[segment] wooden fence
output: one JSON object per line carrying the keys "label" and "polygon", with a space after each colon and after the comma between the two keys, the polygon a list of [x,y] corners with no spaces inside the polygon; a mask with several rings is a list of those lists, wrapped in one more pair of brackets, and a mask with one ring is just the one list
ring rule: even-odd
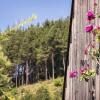
{"label": "wooden fence", "polygon": [[[94,0],[74,0],[74,16],[72,20],[72,30],[71,34],[72,34],[70,45],[69,54],[69,64],[66,75],[67,77],[66,81],[67,87],[65,87],[65,99],[63,100],[100,100],[100,72],[98,75],[96,74],[95,78],[89,79],[89,81],[88,82],[84,81],[80,81],[79,78],[79,77],[72,79],[74,78],[69,78],[69,72],[76,69],[78,70],[79,69],[81,65],[81,61],[84,61],[88,59],[89,62],[92,67],[97,68],[97,63],[91,60],[93,59],[90,58],[85,56],[83,51],[86,45],[90,43],[93,39],[93,37],[89,34],[84,31],[84,27],[90,22],[86,21],[86,14],[89,9],[90,9],[94,10]],[[97,6],[95,10],[96,13],[98,12],[100,15],[100,0],[96,0],[97,4]],[[100,25],[100,18],[95,18],[95,21],[92,22],[96,24],[96,25]],[[98,49],[99,47],[99,46],[96,42],[95,44]],[[98,68],[98,71],[100,71],[100,68]],[[100,60],[99,63],[100,65]]]}

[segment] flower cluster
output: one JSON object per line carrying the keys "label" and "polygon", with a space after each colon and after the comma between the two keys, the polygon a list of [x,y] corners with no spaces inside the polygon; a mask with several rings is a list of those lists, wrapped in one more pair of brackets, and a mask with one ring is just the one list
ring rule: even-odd
{"label": "flower cluster", "polygon": [[95,70],[93,69],[90,68],[92,67],[89,67],[88,63],[87,66],[83,66],[79,69],[79,74],[78,71],[76,70],[75,70],[71,72],[70,73],[70,78],[74,78],[78,76],[78,74],[80,75],[79,79],[81,80],[79,81],[85,80],[89,80],[90,77],[94,77],[95,75]]}
{"label": "flower cluster", "polygon": [[95,70],[88,67],[85,67],[81,69],[80,81],[84,80],[88,81],[90,77],[94,77],[95,75]]}
{"label": "flower cluster", "polygon": [[[92,33],[95,37],[96,35],[96,41],[99,42],[100,42],[100,26],[96,26],[92,24],[90,24],[85,27],[85,32],[90,33]],[[95,19],[96,17],[96,16],[92,10],[89,10],[87,13],[87,19],[89,22]],[[96,5],[96,1],[94,4]]]}
{"label": "flower cluster", "polygon": [[[92,24],[90,24],[85,27],[85,31],[88,33],[92,33],[96,41],[100,43],[100,26],[96,26]],[[100,54],[99,55],[99,50],[95,49],[95,47],[96,46],[92,45],[89,44],[84,50],[84,54],[86,55],[90,54],[93,59],[95,58],[98,59],[98,58]],[[95,15],[96,17],[95,13],[91,10],[90,9],[87,13],[87,19],[89,22],[95,19],[96,18]],[[94,0],[94,6],[96,6],[97,5],[96,0]]]}

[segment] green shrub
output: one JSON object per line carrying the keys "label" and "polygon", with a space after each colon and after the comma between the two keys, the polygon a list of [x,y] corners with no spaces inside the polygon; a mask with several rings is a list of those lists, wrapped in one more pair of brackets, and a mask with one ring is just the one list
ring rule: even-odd
{"label": "green shrub", "polygon": [[4,95],[3,94],[1,89],[0,92],[0,96]]}
{"label": "green shrub", "polygon": [[53,100],[62,100],[62,88],[58,89],[54,92],[54,95]]}
{"label": "green shrub", "polygon": [[23,87],[21,90],[21,93],[24,93],[26,91]]}
{"label": "green shrub", "polygon": [[57,79],[55,80],[54,81],[54,86],[59,87],[57,86],[62,86],[63,82],[62,83],[61,79]]}
{"label": "green shrub", "polygon": [[0,99],[1,100],[9,100],[4,94]]}
{"label": "green shrub", "polygon": [[42,87],[39,88],[36,93],[34,100],[51,100],[51,97],[49,93],[48,89],[42,86]]}
{"label": "green shrub", "polygon": [[17,90],[14,88],[11,92],[12,95],[16,95],[17,94]]}
{"label": "green shrub", "polygon": [[25,96],[22,96],[20,100],[35,100],[32,93],[28,92],[27,92],[23,95]]}

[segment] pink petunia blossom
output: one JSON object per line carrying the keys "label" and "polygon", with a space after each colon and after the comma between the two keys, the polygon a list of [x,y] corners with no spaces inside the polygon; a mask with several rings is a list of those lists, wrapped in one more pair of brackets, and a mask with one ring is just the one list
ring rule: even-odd
{"label": "pink petunia blossom", "polygon": [[93,29],[93,25],[91,23],[89,26],[88,24],[85,28],[86,33],[87,32],[91,32]]}
{"label": "pink petunia blossom", "polygon": [[85,71],[85,69],[84,68],[80,68],[80,72],[82,75]]}
{"label": "pink petunia blossom", "polygon": [[95,19],[95,15],[93,11],[91,10],[90,9],[87,13],[87,19],[90,21],[94,19]]}
{"label": "pink petunia blossom", "polygon": [[74,71],[70,72],[70,76],[69,74],[70,78],[75,78],[77,76],[78,72],[77,71]]}
{"label": "pink petunia blossom", "polygon": [[88,69],[88,67],[84,67],[80,68],[80,74],[84,74]]}

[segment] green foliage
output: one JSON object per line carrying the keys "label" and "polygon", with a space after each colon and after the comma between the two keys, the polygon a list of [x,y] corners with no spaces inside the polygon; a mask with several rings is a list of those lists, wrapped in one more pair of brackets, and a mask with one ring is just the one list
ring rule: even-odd
{"label": "green foliage", "polygon": [[20,100],[35,100],[34,97],[35,96],[31,93],[29,92],[28,92],[24,93],[24,94],[21,98]]}
{"label": "green foliage", "polygon": [[58,87],[63,85],[63,81],[60,79],[55,79],[54,82],[54,86]]}
{"label": "green foliage", "polygon": [[[19,87],[17,90],[16,88],[12,89],[11,90],[6,92],[2,91],[0,93],[1,94],[0,97],[2,97],[2,99],[0,100],[61,100],[62,96],[62,92],[63,92],[62,86],[56,87],[54,84],[54,80],[50,80],[48,80],[48,81],[36,83],[37,84],[30,85],[27,87],[28,86]],[[57,80],[61,80],[63,83],[63,78],[57,78],[59,79],[54,79]],[[45,87],[44,85],[45,83]]]}
{"label": "green foliage", "polygon": [[[37,25],[37,26],[32,25],[27,29],[23,30],[23,29],[12,30],[8,27],[6,31],[4,32],[7,34],[0,35],[0,75],[0,89],[7,91],[10,85],[10,78],[8,77],[9,71],[10,70],[14,69],[10,67],[14,66],[16,64],[20,64],[25,62],[28,61],[32,63],[33,64],[32,67],[34,67],[33,73],[36,73],[36,75],[34,75],[35,78],[32,77],[34,81],[38,76],[38,80],[44,80],[46,75],[48,76],[46,77],[50,79],[50,78],[52,75],[52,68],[51,57],[52,51],[54,54],[54,61],[55,73],[54,71],[55,77],[62,76],[64,72],[63,70],[62,55],[62,51],[66,56],[67,46],[66,48],[67,42],[68,33],[69,23],[69,19],[67,18],[65,19],[61,19],[54,21],[50,21],[48,20],[44,22],[41,26]],[[48,92],[48,90],[44,89],[43,88],[43,94],[39,94],[40,98],[44,94],[46,99],[47,96],[50,96]],[[59,80],[53,84],[55,84],[55,86],[61,86],[62,83]],[[46,72],[45,68],[47,63],[47,74],[44,72]],[[16,94],[16,91],[14,91],[14,93],[15,94],[11,93],[12,95]],[[45,100],[50,100],[49,97]],[[41,89],[37,92],[42,91],[42,89]],[[31,97],[29,93],[29,98]],[[26,96],[27,97],[28,97],[27,93]],[[47,93],[45,96],[46,91]],[[47,61],[46,63],[44,62]],[[39,100],[38,98],[37,100]]]}
{"label": "green foliage", "polygon": [[96,40],[99,44],[100,43],[100,34],[96,36]]}
{"label": "green foliage", "polygon": [[89,69],[83,73],[80,77],[80,81],[84,80],[87,81],[88,81],[90,77],[94,77],[96,74],[95,70],[91,69]]}
{"label": "green foliage", "polygon": [[[11,80],[8,76],[9,74],[9,70],[11,70],[14,68],[10,68],[16,64],[18,64],[22,63],[26,61],[33,63],[33,68],[35,65],[36,69],[34,67],[33,73],[36,73],[36,77],[40,77],[39,78],[38,80],[45,79],[45,75],[50,78],[52,75],[52,70],[51,65],[52,67],[51,61],[51,57],[52,51],[54,54],[54,60],[55,66],[54,64],[55,70],[55,77],[57,77],[64,74],[62,73],[65,72],[61,69],[63,69],[62,58],[62,51],[64,55],[66,55],[67,47],[66,48],[67,42],[68,33],[69,25],[69,18],[65,18],[67,19],[60,19],[55,21],[51,21],[47,20],[40,26],[39,25],[35,26],[33,25],[29,26],[29,28],[24,30],[22,29],[17,29],[24,24],[28,23],[24,21],[23,21],[16,26],[17,27],[12,27],[12,30],[9,26],[3,34],[0,34],[0,100],[16,100],[18,96],[18,92],[14,88],[11,92]],[[23,90],[21,92],[22,95],[21,100],[52,100],[53,98],[53,96],[51,99],[51,94],[49,90],[49,88],[44,87],[40,87],[36,92],[36,94],[31,93]],[[54,93],[54,100],[61,100],[58,98],[61,98],[60,90],[56,91],[55,89],[56,92]],[[62,86],[63,80],[62,82],[59,78],[58,80],[55,80],[53,84],[58,88],[61,86]],[[47,63],[47,74],[45,74],[46,70],[45,69]],[[26,21],[30,21],[34,19],[32,18],[33,19],[29,19]],[[46,63],[44,62],[47,61]],[[2,95],[2,99],[1,97]]]}
{"label": "green foliage", "polygon": [[57,89],[54,94],[53,100],[62,100],[62,91],[63,93],[62,88],[59,89]]}
{"label": "green foliage", "polygon": [[9,81],[10,83],[10,78],[9,78],[7,73],[9,68],[10,68],[11,64],[12,63],[8,60],[7,56],[5,56],[2,50],[2,46],[0,44],[0,88],[1,90],[5,90],[6,88],[6,90],[10,88]]}
{"label": "green foliage", "polygon": [[43,87],[40,87],[37,91],[35,95],[35,99],[33,100],[51,100],[51,98],[50,93],[49,93],[47,88],[42,86]]}
{"label": "green foliage", "polygon": [[100,15],[98,15],[98,18],[100,18]]}
{"label": "green foliage", "polygon": [[10,100],[4,95],[1,97],[0,98],[2,100]]}
{"label": "green foliage", "polygon": [[47,60],[48,69],[50,76],[52,76],[51,69],[51,53],[54,52],[55,56],[54,55],[55,68],[55,72],[56,76],[63,75],[62,69],[63,69],[62,59],[61,54],[62,56],[62,51],[65,51],[64,55],[65,54],[66,56],[67,46],[66,48],[67,42],[68,33],[69,23],[69,19],[68,18],[64,19],[60,19],[56,21],[51,21],[47,20],[44,22],[42,26],[36,26],[32,25],[27,29],[23,30],[21,29],[10,31],[9,32],[9,27],[6,33],[8,34],[1,36],[0,34],[0,38],[2,38],[3,51],[6,56],[7,54],[7,56],[14,65],[18,63],[22,63],[26,61],[30,61],[37,65],[36,67],[38,71],[39,68],[39,73],[40,77],[43,76],[43,78],[45,77],[44,72],[45,74],[44,65],[44,61]]}
{"label": "green foliage", "polygon": [[6,55],[5,57],[1,44],[0,47],[0,67],[4,67],[2,68],[6,67],[6,68],[12,65],[11,64],[11,63],[8,59]]}

